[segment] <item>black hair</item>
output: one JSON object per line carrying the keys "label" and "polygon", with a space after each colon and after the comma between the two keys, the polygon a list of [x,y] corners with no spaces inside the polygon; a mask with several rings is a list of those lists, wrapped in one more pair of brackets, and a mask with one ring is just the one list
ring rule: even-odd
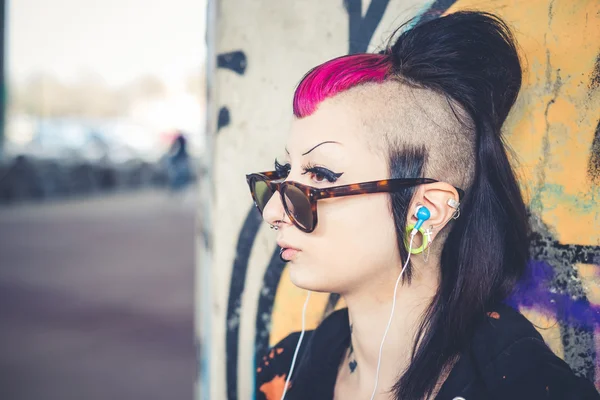
{"label": "black hair", "polygon": [[[529,258],[529,228],[526,208],[501,135],[501,128],[520,91],[522,71],[515,42],[507,25],[497,16],[481,12],[458,12],[419,24],[402,33],[388,51],[393,61],[393,74],[412,85],[430,90],[447,97],[451,104],[457,104],[469,120],[464,122],[464,128],[473,131],[475,146],[473,180],[461,204],[461,216],[448,227],[449,231],[441,253],[441,278],[439,288],[423,318],[412,353],[412,360],[393,388],[396,398],[404,400],[426,399],[432,394],[441,375],[461,353],[466,353],[476,325],[484,318],[486,310],[506,299],[524,272]],[[413,191],[390,195],[401,255],[405,259],[407,252],[405,247],[408,207]],[[405,149],[394,149],[390,155],[390,173],[393,177],[406,175],[406,164],[398,161],[405,157]],[[414,154],[415,168],[422,171],[427,155],[421,150]]]}

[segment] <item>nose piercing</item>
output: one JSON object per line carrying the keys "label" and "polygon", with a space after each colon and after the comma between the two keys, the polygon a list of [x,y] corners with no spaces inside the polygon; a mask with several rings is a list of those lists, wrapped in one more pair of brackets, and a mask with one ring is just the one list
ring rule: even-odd
{"label": "nose piercing", "polygon": [[276,222],[274,224],[270,224],[270,228],[277,231],[279,229],[279,225],[283,220],[283,219],[285,216],[285,211],[281,220],[274,221]]}

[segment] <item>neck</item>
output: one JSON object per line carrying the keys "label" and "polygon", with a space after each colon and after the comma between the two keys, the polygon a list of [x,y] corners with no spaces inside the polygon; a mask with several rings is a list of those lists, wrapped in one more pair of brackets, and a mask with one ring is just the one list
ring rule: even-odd
{"label": "neck", "polygon": [[[361,391],[369,392],[373,390],[378,363],[381,342],[390,317],[394,294],[394,287],[401,268],[392,270],[390,275],[351,293],[343,294],[348,307],[349,319],[352,326],[351,345],[352,354],[348,354],[342,366],[340,378],[353,380]],[[414,261],[412,279],[410,285],[400,282],[397,289],[395,311],[383,346],[377,393],[388,392],[409,364],[417,332],[423,316],[437,290],[439,278],[439,269],[431,259],[428,264],[419,265]]]}

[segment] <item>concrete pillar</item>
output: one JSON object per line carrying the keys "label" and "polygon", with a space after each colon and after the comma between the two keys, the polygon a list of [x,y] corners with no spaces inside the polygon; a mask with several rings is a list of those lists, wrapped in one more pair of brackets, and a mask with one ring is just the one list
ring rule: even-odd
{"label": "concrete pillar", "polygon": [[[596,354],[600,351],[600,208],[597,203],[600,193],[600,140],[598,113],[600,106],[599,73],[600,3],[594,0],[568,1],[541,0],[525,4],[516,0],[423,1],[355,0],[335,1],[211,0],[208,15],[208,176],[201,188],[203,198],[198,235],[198,325],[200,373],[197,399],[252,399],[255,357],[293,330],[299,330],[304,292],[292,285],[276,253],[274,236],[253,208],[244,174],[272,169],[273,159],[282,153],[292,115],[291,102],[295,85],[310,68],[331,58],[351,52],[377,51],[395,28],[412,17],[429,19],[454,10],[476,8],[497,13],[514,28],[527,68],[522,92],[505,128],[507,139],[521,160],[518,169],[539,237],[533,244],[534,262],[552,269],[555,277],[533,297],[560,301],[578,311],[576,319],[569,321],[549,303],[531,304],[523,298],[521,310],[536,323],[551,327],[541,331],[556,352],[568,361],[578,373],[593,380],[600,376]],[[308,325],[315,327],[326,311],[338,305],[335,298],[325,294],[311,298]]]}

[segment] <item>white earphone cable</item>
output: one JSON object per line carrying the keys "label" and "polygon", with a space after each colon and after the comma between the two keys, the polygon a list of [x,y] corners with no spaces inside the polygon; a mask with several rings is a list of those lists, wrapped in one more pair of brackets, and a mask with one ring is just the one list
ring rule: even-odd
{"label": "white earphone cable", "polygon": [[410,241],[407,259],[399,275],[395,284],[392,306],[389,319],[380,345],[379,354],[376,373],[375,380],[374,388],[372,393],[371,400],[374,399],[377,391],[378,381],[381,366],[382,352],[386,337],[390,327],[393,318],[396,302],[396,298],[398,286],[402,276],[410,260],[413,242],[414,237],[418,231],[414,228],[410,235],[411,236]]}
{"label": "white earphone cable", "polygon": [[305,319],[307,307],[309,300],[311,292],[309,290],[303,307],[302,318],[302,328],[300,336],[294,353],[291,365],[290,370],[287,377],[282,395],[281,400],[284,400],[288,388],[289,382],[293,372],[299,350],[305,333]]}

